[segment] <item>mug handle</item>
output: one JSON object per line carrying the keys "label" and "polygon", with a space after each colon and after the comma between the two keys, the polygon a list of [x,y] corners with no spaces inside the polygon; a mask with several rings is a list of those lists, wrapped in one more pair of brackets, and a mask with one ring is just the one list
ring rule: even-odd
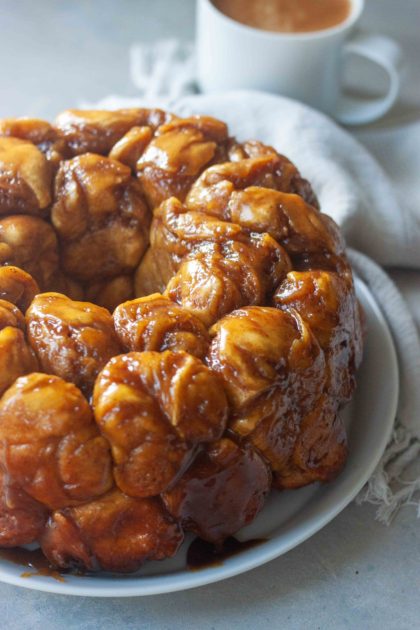
{"label": "mug handle", "polygon": [[395,103],[400,90],[400,71],[402,59],[402,51],[398,44],[390,38],[374,34],[358,33],[343,45],[343,55],[356,55],[370,60],[384,69],[388,76],[389,85],[387,94],[382,97],[374,98],[362,103],[357,99],[341,94],[335,116],[339,122],[348,125],[356,125],[369,123],[378,119],[387,113]]}

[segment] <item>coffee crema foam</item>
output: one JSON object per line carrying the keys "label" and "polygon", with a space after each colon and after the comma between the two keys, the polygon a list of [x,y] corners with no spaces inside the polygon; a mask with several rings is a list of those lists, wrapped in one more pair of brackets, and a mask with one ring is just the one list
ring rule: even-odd
{"label": "coffee crema foam", "polygon": [[262,30],[284,33],[312,32],[331,28],[345,21],[351,12],[351,0],[212,0],[215,7],[228,17],[242,24]]}

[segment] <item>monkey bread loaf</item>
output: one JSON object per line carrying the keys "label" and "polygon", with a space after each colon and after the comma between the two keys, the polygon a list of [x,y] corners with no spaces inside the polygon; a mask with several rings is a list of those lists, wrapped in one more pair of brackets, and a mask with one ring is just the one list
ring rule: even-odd
{"label": "monkey bread loaf", "polygon": [[0,548],[37,543],[54,568],[133,573],[145,562],[174,556],[188,531],[217,546],[253,520],[263,507],[269,493],[334,479],[346,464],[347,452],[346,432],[339,411],[353,396],[356,372],[362,358],[362,318],[342,235],[333,220],[321,211],[314,191],[292,162],[272,148],[256,140],[241,142],[230,136],[226,124],[208,116],[181,117],[156,109],[133,108],[114,111],[69,110],[59,115],[54,124],[30,118],[0,120]]}

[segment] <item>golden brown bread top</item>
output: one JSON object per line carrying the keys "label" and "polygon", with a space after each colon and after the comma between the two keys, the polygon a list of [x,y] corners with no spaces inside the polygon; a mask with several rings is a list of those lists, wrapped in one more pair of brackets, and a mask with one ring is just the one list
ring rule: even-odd
{"label": "golden brown bread top", "polygon": [[21,329],[14,326],[7,326],[0,331],[0,395],[4,393],[8,387],[12,385],[18,377],[25,375],[38,370],[39,366],[36,356],[28,343],[24,333]]}
{"label": "golden brown bread top", "polygon": [[56,129],[49,123],[43,120],[28,118],[10,118],[0,120],[0,136],[12,137],[27,141],[36,146],[44,155],[50,167],[51,174],[55,172],[59,165],[60,161],[68,157],[68,151],[64,140]]}
{"label": "golden brown bread top", "polygon": [[174,117],[170,120],[158,128],[157,133],[158,136],[175,131],[189,133],[191,130],[200,132],[205,139],[218,143],[222,143],[228,139],[228,130],[227,125],[223,122],[210,116],[200,115],[194,115],[189,117],[183,118]]}
{"label": "golden brown bread top", "polygon": [[[290,261],[284,249],[268,234],[249,233],[237,224],[221,220],[213,216],[188,210],[175,198],[170,198],[155,210],[150,232],[151,250],[157,254],[154,263],[160,267],[160,275],[166,284],[176,272],[184,258],[191,253],[199,252],[220,254],[230,260],[232,266],[244,256],[261,276],[266,276],[265,281],[268,287],[274,287],[276,283],[290,268]],[[137,283],[141,274],[142,263],[137,274]]]}
{"label": "golden brown bread top", "polygon": [[35,296],[40,291],[36,282],[31,275],[18,267],[12,266],[0,266],[0,298],[8,301],[14,304],[24,313]]}
{"label": "golden brown bread top", "polygon": [[296,309],[307,323],[318,340],[327,360],[329,388],[331,395],[345,402],[350,399],[355,387],[354,370],[360,359],[362,342],[361,324],[353,285],[336,273],[325,271],[308,271],[300,272],[294,271],[289,273],[277,289],[273,298],[275,305],[282,309]]}
{"label": "golden brown bread top", "polygon": [[48,141],[53,141],[57,139],[57,134],[50,123],[44,120],[25,117],[19,118],[6,118],[0,120],[0,136],[19,138],[19,139],[28,141],[38,146]]}
{"label": "golden brown bread top", "polygon": [[168,282],[165,293],[171,300],[181,305],[199,319],[208,328],[222,317],[235,309],[245,305],[262,303],[266,292],[265,279],[257,270],[243,255],[232,261],[217,252],[207,253],[198,251],[184,260],[177,272]]}
{"label": "golden brown bread top", "polygon": [[175,196],[182,201],[195,179],[208,164],[219,157],[218,143],[222,143],[227,140],[227,128],[225,124],[213,118],[201,116],[195,116],[185,119],[176,119],[160,127],[156,135],[146,148],[137,163],[137,172],[148,202],[151,208],[155,208],[168,197]]}
{"label": "golden brown bread top", "polygon": [[265,303],[267,296],[272,288],[271,283],[277,279],[284,277],[290,267],[288,255],[266,234],[251,236],[248,243],[227,242],[222,248],[206,247],[205,243],[201,248],[193,252],[183,260],[177,272],[168,282],[165,293],[172,300],[187,309],[196,316],[208,327],[225,315],[242,306]]}
{"label": "golden brown bread top", "polygon": [[21,268],[32,276],[42,290],[46,290],[52,283],[58,271],[59,258],[57,238],[53,229],[49,223],[37,217],[22,215],[11,215],[0,219],[0,265],[13,266]]}
{"label": "golden brown bread top", "polygon": [[266,145],[259,141],[255,140],[249,140],[242,143],[239,143],[232,139],[228,152],[229,161],[235,162],[249,158],[255,158],[267,156],[273,156],[279,158],[287,166],[290,172],[294,168],[288,183],[288,192],[300,195],[308,204],[319,209],[319,202],[309,182],[303,178],[296,167],[285,156],[278,153],[272,146]]}
{"label": "golden brown bread top", "polygon": [[142,497],[155,495],[165,490],[178,477],[189,462],[198,444],[215,440],[221,436],[226,424],[228,413],[227,402],[218,376],[212,372],[198,359],[184,352],[148,352],[133,352],[115,357],[109,361],[96,380],[93,399],[95,417],[101,431],[110,442],[114,461],[114,477],[120,489],[131,496]]}
{"label": "golden brown bread top", "polygon": [[84,154],[61,164],[55,183],[55,202],[52,208],[52,222],[61,240],[61,257],[64,270],[77,279],[86,282],[112,277],[131,271],[137,266],[147,246],[148,240],[149,215],[138,183],[131,175],[130,169],[115,160],[92,154]]}
{"label": "golden brown bread top", "polygon": [[229,397],[233,413],[229,421],[229,429],[243,437],[264,456],[278,479],[289,473],[296,442],[299,438],[303,419],[317,403],[325,390],[328,376],[324,354],[310,328],[295,310],[281,311],[265,307],[248,307],[231,313],[214,325],[210,332],[214,337],[208,354],[208,365],[221,374]]}
{"label": "golden brown bread top", "polygon": [[15,327],[25,331],[26,326],[24,317],[22,313],[17,306],[6,300],[0,299],[0,331],[8,326]]}
{"label": "golden brown bread top", "polygon": [[91,393],[97,375],[111,357],[120,353],[121,348],[114,330],[112,318],[109,312],[105,309],[90,303],[73,301],[66,296],[56,293],[44,293],[36,296],[26,314],[29,341],[37,356],[43,370],[50,374],[54,374],[78,386],[87,394]]}
{"label": "golden brown bread top", "polygon": [[227,205],[224,209],[220,208],[224,219],[240,225],[249,231],[266,232],[283,245],[289,254],[299,254],[305,252],[327,251],[339,254],[343,253],[343,242],[338,232],[324,215],[305,202],[299,195],[285,193],[270,189],[256,186],[252,186],[232,192]]}
{"label": "golden brown bread top", "polygon": [[90,152],[106,155],[117,141],[121,139],[133,126],[148,126],[156,128],[171,119],[172,115],[157,109],[132,108],[112,111],[96,110],[81,110],[73,109],[62,112],[55,120],[55,127],[65,142],[72,155],[77,155]]}
{"label": "golden brown bread top", "polygon": [[135,171],[137,163],[141,156],[153,137],[153,131],[151,127],[147,126],[138,127],[136,126],[130,129],[121,139],[116,142],[109,153],[109,157],[118,161],[127,166],[133,171]]}
{"label": "golden brown bread top", "polygon": [[291,177],[296,173],[296,168],[289,160],[278,155],[266,155],[261,157],[244,159],[237,162],[226,162],[212,166],[204,171],[191,188],[186,200],[188,207],[195,210],[222,216],[224,207],[226,206],[233,191],[255,186],[288,192],[290,188]]}
{"label": "golden brown bread top", "polygon": [[51,200],[51,171],[45,157],[35,145],[27,141],[12,137],[0,137],[0,215],[20,213],[45,216],[45,211]]}
{"label": "golden brown bread top", "polygon": [[[224,123],[208,116],[177,117],[159,110],[135,108],[111,112],[70,110],[60,115],[54,125],[34,119],[0,120],[0,524],[0,545],[26,544],[41,538],[44,551],[57,566],[128,571],[137,569],[144,560],[172,556],[182,540],[181,526],[217,544],[254,518],[263,505],[271,480],[277,488],[291,488],[333,478],[341,469],[348,453],[338,407],[351,397],[362,350],[362,325],[343,239],[333,220],[321,213],[314,191],[292,162],[272,148],[257,141],[236,142]],[[27,310],[27,331],[22,314]]]}
{"label": "golden brown bread top", "polygon": [[50,508],[57,508],[84,502],[107,491],[112,483],[108,442],[100,436],[93,419],[91,410],[85,398],[74,385],[55,376],[33,373],[16,380],[3,396],[0,402],[0,437],[2,466],[15,483],[33,498]]}
{"label": "golden brown bread top", "polygon": [[252,306],[237,310],[224,317],[210,329],[212,340],[208,356],[208,365],[222,376],[225,388],[234,411],[239,413],[262,394],[279,387],[283,393],[286,406],[292,403],[306,406],[313,395],[325,381],[325,363],[323,354],[312,332],[296,311],[285,312],[269,307]]}
{"label": "golden brown bread top", "polygon": [[138,298],[121,304],[116,308],[113,317],[116,331],[120,341],[126,351],[161,351],[170,350],[177,351],[181,350],[200,358],[206,354],[210,340],[206,328],[203,323],[188,310],[180,307],[170,299],[157,293],[142,298]]}

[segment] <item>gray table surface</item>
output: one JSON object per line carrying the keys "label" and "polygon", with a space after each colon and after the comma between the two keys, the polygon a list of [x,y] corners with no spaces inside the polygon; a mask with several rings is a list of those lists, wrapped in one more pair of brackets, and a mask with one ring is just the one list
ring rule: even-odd
{"label": "gray table surface", "polygon": [[[253,628],[322,629],[389,629],[402,630],[420,628],[420,524],[412,507],[404,508],[389,528],[375,521],[373,506],[351,504],[330,524],[309,540],[284,556],[246,574],[220,583],[185,592],[151,597],[124,599],[71,598],[0,585],[0,627],[6,629],[104,629],[113,628],[172,629]],[[93,101],[112,93],[135,95],[135,89],[129,84],[128,49],[131,43],[169,36],[192,39],[194,28],[194,0],[188,0],[22,0],[0,0],[0,116],[31,115],[52,118],[61,110],[78,104],[82,99]],[[369,0],[363,23],[399,38],[411,59],[416,51],[415,26],[411,17],[420,6],[418,0]],[[392,127],[420,117],[419,68],[413,63],[398,106],[380,125]],[[420,299],[414,288],[419,279],[417,274],[396,270],[395,275],[419,319]]]}

